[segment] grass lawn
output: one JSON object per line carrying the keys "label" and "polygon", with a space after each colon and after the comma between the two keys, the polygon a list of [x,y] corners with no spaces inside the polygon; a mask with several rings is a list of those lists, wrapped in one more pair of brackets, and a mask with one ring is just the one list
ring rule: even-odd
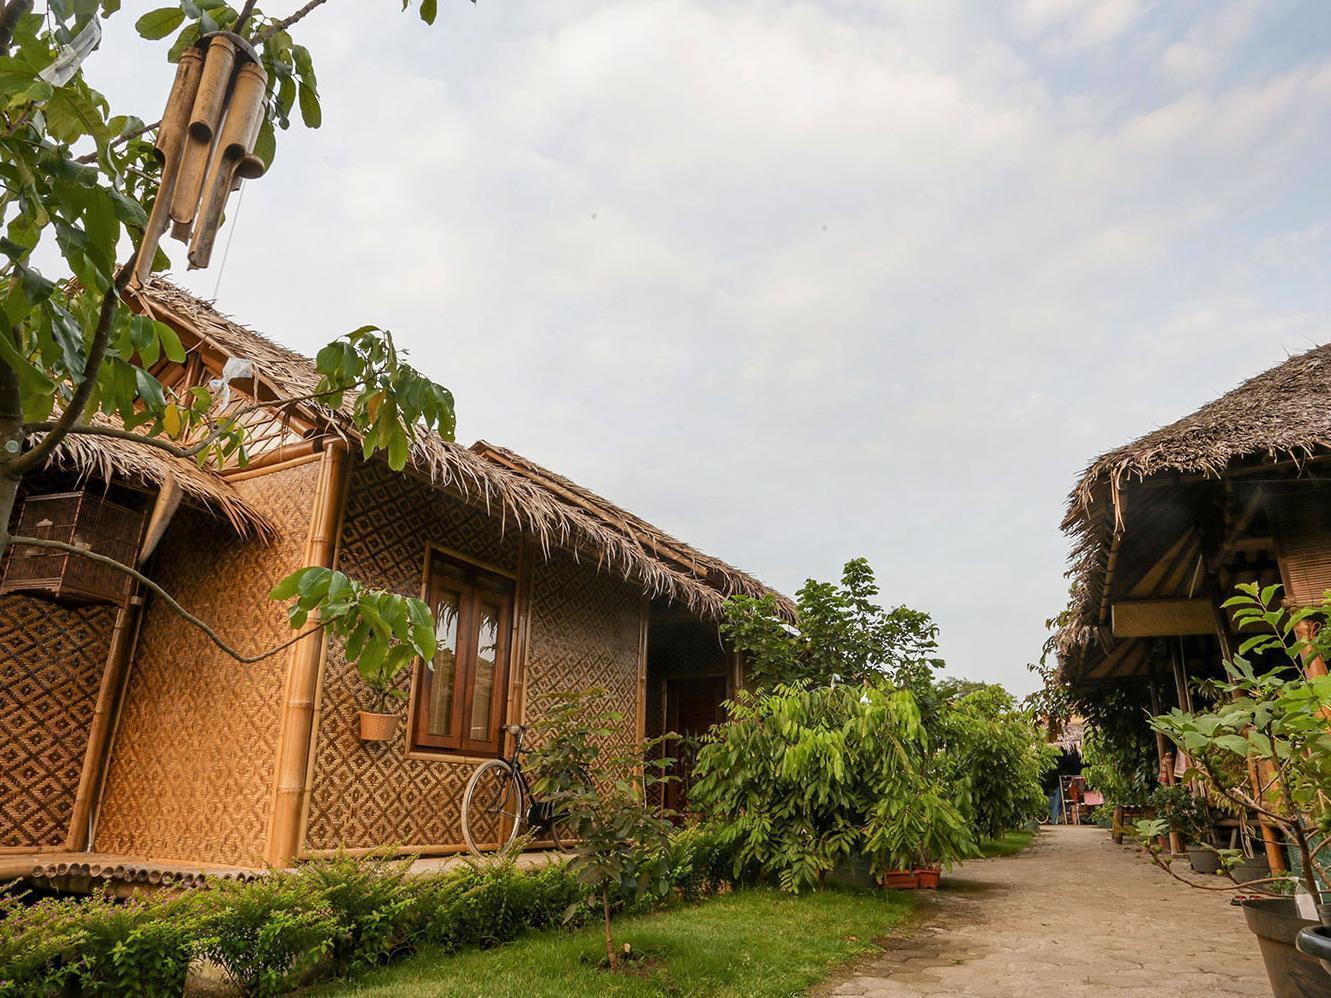
{"label": "grass lawn", "polygon": [[598,968],[605,957],[602,930],[598,925],[572,932],[550,930],[534,933],[496,949],[449,954],[428,950],[362,978],[328,987],[319,994],[458,996],[521,996],[527,998],[608,995],[788,996],[827,976],[835,967],[866,951],[912,910],[912,898],[897,892],[878,894],[826,891],[795,898],[773,890],[747,890],[614,922],[616,945],[626,942],[648,959],[632,972],[613,976]]}
{"label": "grass lawn", "polygon": [[1025,830],[1007,832],[998,838],[986,840],[979,844],[985,858],[1012,855],[1026,848],[1034,839],[1037,833]]}

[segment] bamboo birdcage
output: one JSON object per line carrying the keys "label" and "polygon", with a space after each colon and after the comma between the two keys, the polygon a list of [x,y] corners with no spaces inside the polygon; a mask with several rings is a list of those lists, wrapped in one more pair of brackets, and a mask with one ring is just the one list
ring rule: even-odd
{"label": "bamboo birdcage", "polygon": [[[144,524],[144,513],[85,490],[28,496],[22,503],[17,535],[60,541],[131,565],[135,563]],[[62,551],[16,543],[11,550],[0,586],[0,593],[20,592],[51,597],[63,602],[122,604],[129,597],[133,582],[132,577],[109,566]]]}

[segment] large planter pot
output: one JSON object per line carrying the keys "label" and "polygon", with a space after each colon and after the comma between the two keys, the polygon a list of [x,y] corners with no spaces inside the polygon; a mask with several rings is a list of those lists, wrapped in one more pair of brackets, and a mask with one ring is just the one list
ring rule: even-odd
{"label": "large planter pot", "polygon": [[889,870],[884,873],[881,882],[883,887],[889,889],[915,889],[919,887],[917,872],[913,870]]}
{"label": "large planter pot", "polygon": [[1188,855],[1192,869],[1199,874],[1213,875],[1219,872],[1221,864],[1219,855],[1214,849],[1200,846],[1189,846]]}
{"label": "large planter pot", "polygon": [[1325,925],[1314,925],[1301,930],[1296,938],[1296,948],[1302,953],[1317,959],[1325,972],[1331,977],[1331,926]]}
{"label": "large planter pot", "polygon": [[941,878],[941,868],[937,867],[927,867],[923,868],[918,868],[914,871],[916,875],[918,887],[922,889],[937,889]]}
{"label": "large planter pot", "polygon": [[1292,898],[1262,898],[1245,900],[1242,904],[1248,927],[1257,937],[1269,981],[1275,998],[1331,998],[1331,977],[1325,972],[1317,959],[1297,950],[1295,943],[1301,930],[1318,926],[1318,922],[1301,918],[1297,913],[1295,903]]}
{"label": "large planter pot", "polygon": [[1270,868],[1267,858],[1263,855],[1250,858],[1246,858],[1231,868],[1231,874],[1236,882],[1241,884],[1246,882],[1264,879],[1270,877]]}
{"label": "large planter pot", "polygon": [[359,731],[360,739],[364,742],[382,742],[391,739],[395,734],[398,722],[398,715],[391,713],[380,713],[368,711],[359,711]]}

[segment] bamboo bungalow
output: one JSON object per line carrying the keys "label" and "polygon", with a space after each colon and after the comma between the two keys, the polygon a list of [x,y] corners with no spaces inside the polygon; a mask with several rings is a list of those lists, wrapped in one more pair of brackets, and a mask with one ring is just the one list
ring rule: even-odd
{"label": "bamboo bungalow", "polygon": [[[164,384],[182,388],[220,378],[228,359],[245,358],[253,367],[232,385],[231,407],[271,402],[251,419],[250,464],[212,471],[121,439],[69,437],[41,477],[28,482],[15,514],[27,528],[77,532],[81,542],[133,563],[233,644],[256,652],[291,636],[282,607],[266,598],[275,582],[303,564],[333,565],[368,585],[478,609],[494,633],[495,655],[475,668],[458,668],[448,688],[419,662],[399,683],[409,703],[391,741],[365,744],[358,738],[359,680],[336,643],[313,637],[257,664],[238,664],[149,593],[45,550],[15,551],[5,564],[0,598],[0,876],[27,876],[74,890],[101,879],[157,882],[239,875],[341,850],[393,849],[433,856],[461,850],[460,795],[476,762],[504,751],[503,723],[532,720],[542,693],[595,686],[609,689],[630,735],[702,728],[719,717],[719,704],[742,682],[741,663],[722,644],[716,627],[728,596],[770,592],[756,580],[511,451],[483,442],[469,448],[433,437],[420,443],[403,475],[348,453],[356,438],[347,412],[278,400],[311,393],[319,380],[312,361],[251,331],[163,280],[152,280],[132,304],[175,328],[187,350],[186,362],[153,371]],[[458,647],[458,664],[479,652]]]}
{"label": "bamboo bungalow", "polygon": [[[1157,711],[1190,705],[1189,678],[1222,676],[1221,664],[1239,644],[1230,619],[1219,607],[1239,582],[1281,583],[1289,605],[1319,604],[1331,583],[1331,433],[1331,346],[1322,346],[1293,357],[1180,420],[1099,457],[1086,470],[1070,496],[1063,529],[1073,540],[1070,614],[1055,639],[1061,679],[1081,697],[1094,701],[1109,687],[1132,690]],[[1162,735],[1157,740],[1162,782],[1174,782],[1176,769]],[[1283,857],[1266,829],[1268,859],[1274,868],[1283,869]],[[1307,667],[1325,672],[1320,659]]]}

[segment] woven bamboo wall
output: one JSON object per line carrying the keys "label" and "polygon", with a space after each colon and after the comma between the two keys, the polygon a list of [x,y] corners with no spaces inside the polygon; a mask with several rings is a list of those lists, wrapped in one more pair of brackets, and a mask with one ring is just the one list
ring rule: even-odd
{"label": "woven bamboo wall", "polygon": [[[269,821],[280,703],[288,657],[285,652],[251,665],[236,663],[158,602],[148,609],[114,743],[95,843],[98,852],[243,865],[261,865]],[[237,539],[229,529],[210,518],[183,509],[169,529],[155,560],[154,577],[187,608],[209,622],[226,639],[245,651],[269,648],[292,636],[281,606],[267,599],[270,588],[303,561],[320,468],[316,462],[235,483],[237,490],[270,518],[282,534],[269,546]]]}
{"label": "woven bamboo wall", "polygon": [[[320,721],[305,846],[311,850],[403,845],[448,845],[461,843],[459,801],[475,763],[407,757],[405,722],[390,743],[364,746],[355,735],[360,683],[335,641],[330,648],[323,678]],[[517,567],[519,539],[514,530],[504,532],[500,521],[408,478],[392,476],[376,463],[354,466],[338,567],[369,585],[419,595],[427,541],[512,571]],[[613,687],[632,725],[638,646],[639,596],[631,587],[557,554],[553,563],[535,565],[529,676],[536,688],[553,688],[563,676],[581,686],[599,684]],[[411,680],[405,674],[399,682],[405,692]]]}
{"label": "woven bamboo wall", "polygon": [[86,747],[88,733],[117,610],[107,605],[68,607],[15,594],[0,597],[0,848],[64,844]]}

